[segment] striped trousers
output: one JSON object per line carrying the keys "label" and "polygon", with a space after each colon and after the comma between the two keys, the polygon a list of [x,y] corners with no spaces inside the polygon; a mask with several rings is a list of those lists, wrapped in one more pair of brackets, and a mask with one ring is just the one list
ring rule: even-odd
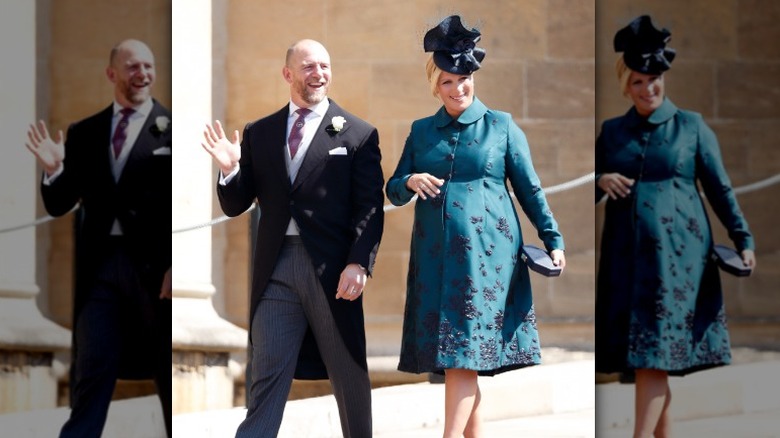
{"label": "striped trousers", "polygon": [[364,367],[353,359],[340,336],[325,296],[310,259],[299,237],[287,237],[273,273],[253,316],[251,329],[252,343],[251,382],[247,416],[237,430],[236,438],[276,437],[280,427],[284,409],[290,390],[298,356],[307,328],[311,327],[327,370],[338,407],[344,438],[370,438],[372,434],[371,391],[368,374]]}

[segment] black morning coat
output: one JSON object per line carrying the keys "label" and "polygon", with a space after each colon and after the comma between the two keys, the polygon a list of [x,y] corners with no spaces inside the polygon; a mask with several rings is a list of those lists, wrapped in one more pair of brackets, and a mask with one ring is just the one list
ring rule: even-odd
{"label": "black morning coat", "polygon": [[[332,102],[309,147],[295,181],[291,184],[285,159],[287,122],[289,114],[289,105],[271,115],[247,125],[243,134],[239,173],[224,186],[217,184],[217,191],[223,211],[229,216],[243,214],[256,198],[260,212],[254,264],[249,323],[275,266],[291,216],[296,220],[304,245],[313,263],[340,333],[356,362],[366,367],[366,346],[362,296],[355,301],[335,300],[340,275],[347,264],[357,263],[372,271],[383,228],[384,181],[380,161],[381,157],[377,130]],[[295,379],[327,379],[327,373],[310,330],[305,337],[296,368]],[[332,119],[338,116],[344,117],[346,122],[341,130],[334,129]]]}
{"label": "black morning coat", "polygon": [[[40,185],[45,209],[53,216],[65,215],[78,202],[82,202],[76,218],[76,275],[74,299],[73,334],[77,321],[106,252],[106,246],[114,220],[119,219],[129,254],[138,276],[140,291],[137,304],[141,306],[144,317],[129,326],[123,324],[123,340],[128,348],[123,349],[120,361],[119,379],[146,379],[152,377],[154,361],[150,359],[150,336],[170,336],[170,301],[158,299],[164,275],[171,264],[171,154],[172,141],[171,113],[158,102],[154,101],[153,107],[134,145],[118,182],[113,179],[110,157],[113,105],[94,115],[71,125],[68,130],[65,145],[64,171],[49,185]],[[78,346],[74,335],[73,355],[78,355]]]}

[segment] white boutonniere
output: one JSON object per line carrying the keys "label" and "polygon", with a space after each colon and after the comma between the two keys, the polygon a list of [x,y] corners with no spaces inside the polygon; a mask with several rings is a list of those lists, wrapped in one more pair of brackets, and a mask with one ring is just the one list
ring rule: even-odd
{"label": "white boutonniere", "polygon": [[168,127],[170,123],[170,119],[166,116],[158,116],[155,120],[155,126],[157,131],[161,133],[165,131]]}
{"label": "white boutonniere", "polygon": [[332,118],[331,122],[334,132],[338,132],[342,130],[346,121],[344,117],[340,116],[337,116]]}

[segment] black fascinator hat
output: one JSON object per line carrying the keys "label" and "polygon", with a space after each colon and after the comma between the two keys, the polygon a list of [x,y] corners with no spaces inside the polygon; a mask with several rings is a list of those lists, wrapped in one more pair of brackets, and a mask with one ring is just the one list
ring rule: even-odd
{"label": "black fascinator hat", "polygon": [[476,43],[481,39],[481,33],[476,29],[467,30],[463,25],[460,16],[454,15],[446,18],[435,27],[429,30],[424,37],[424,52],[433,52],[433,60],[437,67],[444,71],[454,74],[463,75],[469,75],[480,68],[480,63],[484,59],[485,53],[484,49],[477,48]]}
{"label": "black fascinator hat", "polygon": [[669,69],[676,54],[675,50],[665,47],[671,38],[671,33],[665,28],[659,30],[652,25],[651,16],[645,15],[636,18],[614,35],[614,51],[623,53],[625,63],[631,70],[646,74],[660,74]]}

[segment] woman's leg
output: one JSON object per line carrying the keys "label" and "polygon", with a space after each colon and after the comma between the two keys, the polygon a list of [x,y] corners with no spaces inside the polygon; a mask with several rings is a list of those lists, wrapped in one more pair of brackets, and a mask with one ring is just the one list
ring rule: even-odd
{"label": "woman's leg", "polygon": [[461,438],[468,427],[470,432],[469,438],[478,438],[481,428],[481,421],[476,409],[478,407],[479,393],[477,375],[476,371],[457,369],[447,369],[445,373],[445,423],[444,438]]}
{"label": "woman's leg", "polygon": [[671,399],[671,394],[668,384],[668,374],[664,371],[648,369],[637,369],[636,373],[635,394],[635,419],[634,438],[668,438],[670,426],[668,415],[668,409]]}
{"label": "woman's leg", "polygon": [[483,436],[481,411],[480,413],[479,407],[481,399],[481,392],[477,383],[476,395],[473,409],[472,410],[468,422],[464,431],[464,438],[478,438]]}
{"label": "woman's leg", "polygon": [[654,432],[655,438],[667,438],[671,437],[671,422],[668,411],[671,401],[671,391],[669,386],[667,382],[666,391],[666,396],[664,406],[656,427]]}

